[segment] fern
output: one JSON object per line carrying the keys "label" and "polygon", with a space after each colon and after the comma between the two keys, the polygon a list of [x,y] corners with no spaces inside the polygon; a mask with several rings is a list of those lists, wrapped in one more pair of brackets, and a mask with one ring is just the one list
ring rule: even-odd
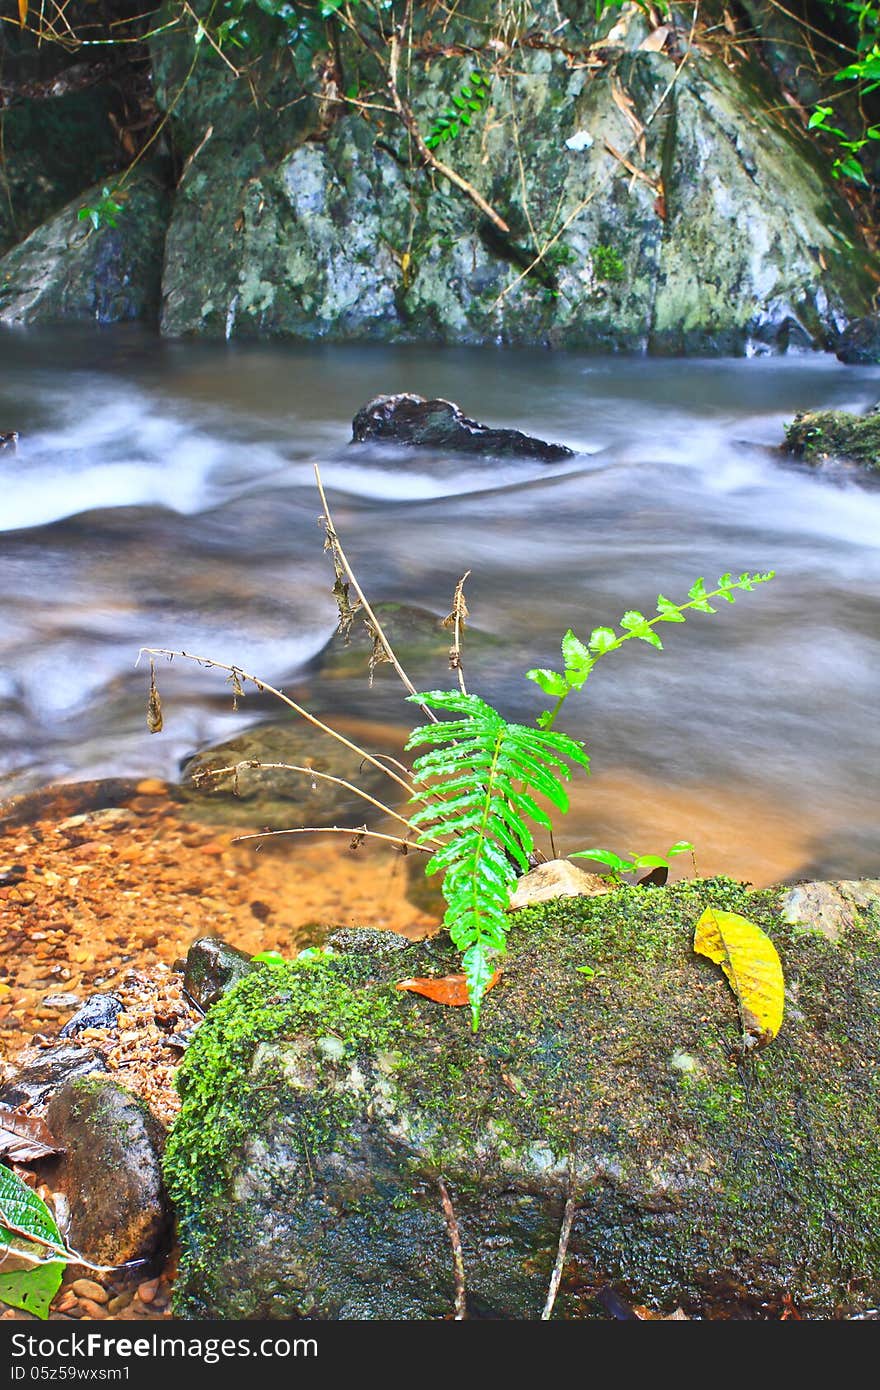
{"label": "fern", "polygon": [[425,142],[426,146],[432,150],[442,143],[455,139],[458,135],[461,127],[469,127],[473,119],[473,115],[484,111],[489,101],[491,93],[491,81],[478,70],[474,70],[468,81],[451,99],[453,104],[442,114],[437,117]]}
{"label": "fern", "polygon": [[566,759],[587,768],[590,762],[581,744],[563,734],[546,732],[506,721],[500,713],[476,696],[455,692],[432,691],[408,697],[414,702],[461,717],[417,727],[411,734],[406,748],[431,745],[413,764],[413,783],[428,790],[433,799],[413,814],[410,821],[420,829],[419,841],[442,842],[425,867],[428,874],[444,871],[442,890],[447,906],[444,921],[456,946],[462,950],[474,1031],[478,1026],[482,998],[492,974],[492,952],[505,952],[510,894],[519,872],[527,871],[534,842],[528,822],[550,828],[550,817],[534,798],[543,795],[564,814],[569,804],[563,782],[572,775]]}

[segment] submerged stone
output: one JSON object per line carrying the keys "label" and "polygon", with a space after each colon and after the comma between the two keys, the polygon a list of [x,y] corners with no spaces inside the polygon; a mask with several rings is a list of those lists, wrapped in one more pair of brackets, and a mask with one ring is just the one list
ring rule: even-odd
{"label": "submerged stone", "polygon": [[875,315],[852,321],[838,340],[836,347],[836,355],[843,363],[857,365],[872,365],[880,363],[880,316]]}
{"label": "submerged stone", "polygon": [[92,995],[77,1011],[60,1030],[59,1037],[65,1038],[75,1036],[86,1029],[93,1028],[112,1028],[124,1007],[120,998],[115,993],[97,993]]}
{"label": "submerged stone", "polygon": [[413,447],[431,448],[455,453],[478,454],[490,457],[510,457],[534,459],[550,463],[570,457],[574,454],[568,447],[539,440],[514,429],[489,427],[467,417],[455,403],[442,399],[429,399],[408,393],[375,397],[355,415],[352,428],[352,443],[375,442]]}
{"label": "submerged stone", "polygon": [[[445,1007],[394,988],[402,976],[451,974],[460,960],[440,938],[385,955],[354,950],[249,975],[217,1004],[202,1025],[180,1070],[182,1111],[169,1140],[166,1174],[177,1208],[183,1258],[176,1296],[179,1315],[198,1318],[448,1318],[453,1302],[452,1260],[436,1177],[443,1175],[461,1229],[468,1297],[482,1316],[537,1318],[544,1302],[570,1183],[576,1213],[557,1315],[601,1315],[577,1283],[582,1266],[639,1302],[696,1314],[736,1292],[772,1304],[787,1294],[808,1316],[865,1309],[880,1297],[880,1228],[875,1216],[880,1180],[880,1074],[868,1064],[880,1041],[880,896],[873,885],[849,886],[854,913],[835,941],[781,918],[778,891],[752,892],[723,879],[555,900],[515,914],[501,980],[485,998],[480,1032],[472,1034],[466,1010]],[[762,1052],[743,1051],[736,1000],[720,969],[692,953],[693,925],[707,905],[745,915],[769,932],[783,960],[790,1003],[779,1038]]]}
{"label": "submerged stone", "polygon": [[872,470],[880,470],[880,407],[876,407],[862,416],[843,411],[830,410],[799,413],[786,431],[784,451],[811,464],[820,464],[827,461],[851,462],[863,465]]}

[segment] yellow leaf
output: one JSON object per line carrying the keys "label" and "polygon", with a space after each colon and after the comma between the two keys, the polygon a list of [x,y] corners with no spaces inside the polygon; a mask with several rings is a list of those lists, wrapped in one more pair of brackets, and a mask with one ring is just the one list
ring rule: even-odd
{"label": "yellow leaf", "polygon": [[29,5],[29,0],[18,0],[18,8],[20,24],[20,28],[24,28],[26,23]]}
{"label": "yellow leaf", "polygon": [[707,908],[695,926],[694,952],[704,955],[722,967],[738,999],[745,1033],[753,1039],[754,1045],[764,1046],[775,1038],[782,1023],[784,1010],[784,979],[780,959],[772,942],[762,930],[742,916],[734,913]]}

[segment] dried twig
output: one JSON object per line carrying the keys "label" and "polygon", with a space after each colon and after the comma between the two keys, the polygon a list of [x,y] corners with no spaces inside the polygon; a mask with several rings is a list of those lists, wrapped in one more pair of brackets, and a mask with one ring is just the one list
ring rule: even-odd
{"label": "dried twig", "polygon": [[[404,686],[412,696],[418,692],[400,663],[389,642],[375,613],[363,592],[340,544],[332,519],[322,481],[319,466],[315,463],[314,470],[318,489],[322,504],[328,548],[331,550],[337,570],[337,583],[333,590],[335,594],[340,585],[340,568],[355,592],[369,622],[369,627],[375,641],[379,642],[387,657]],[[424,705],[419,705],[425,715],[431,722],[437,722],[437,716]],[[344,620],[342,607],[340,609],[340,629]],[[347,604],[347,587],[345,598]]]}
{"label": "dried twig", "polygon": [[574,1170],[573,1158],[569,1159],[567,1195],[560,1232],[556,1258],[550,1281],[545,1305],[540,1320],[550,1320],[558,1293],[567,1253],[575,1212]]}
{"label": "dried twig", "polygon": [[456,672],[462,694],[467,694],[462,661],[462,635],[468,615],[468,610],[463,591],[466,580],[470,577],[471,571],[469,570],[459,579],[454,592],[452,610],[444,621],[442,626],[453,629],[453,639],[449,654],[449,667]]}
{"label": "dried twig", "polygon": [[445,1183],[442,1177],[438,1176],[437,1181],[442,1206],[453,1254],[453,1266],[455,1293],[455,1320],[467,1320],[467,1304],[463,1253],[460,1233],[454,1209]]}
{"label": "dried twig", "polygon": [[261,692],[267,691],[279,699],[314,727],[331,737],[383,772],[405,790],[410,798],[424,799],[415,790],[410,782],[399,776],[377,758],[322,721],[277,688],[237,666],[230,665],[212,658],[191,654],[183,650],[142,648],[139,654],[152,657],[164,656],[171,660],[176,657],[188,660],[209,669],[214,668],[236,674],[243,681],[249,681]]}
{"label": "dried twig", "polygon": [[6,1245],[1,1258],[13,1256],[35,1266],[56,1262],[61,1259],[98,1273],[108,1273],[145,1264],[145,1260],[141,1259],[130,1261],[122,1265],[105,1265],[92,1262],[77,1252],[15,1225],[4,1214],[0,1213],[0,1225],[5,1231],[30,1243],[41,1246],[50,1253],[50,1257],[16,1246]]}
{"label": "dried twig", "polygon": [[253,840],[260,840],[280,836],[304,834],[344,834],[352,837],[365,836],[392,843],[402,847],[405,853],[411,850],[432,854],[433,850],[412,841],[378,832],[367,830],[361,826],[351,827],[299,827],[251,833],[235,837],[232,842],[237,843]]}

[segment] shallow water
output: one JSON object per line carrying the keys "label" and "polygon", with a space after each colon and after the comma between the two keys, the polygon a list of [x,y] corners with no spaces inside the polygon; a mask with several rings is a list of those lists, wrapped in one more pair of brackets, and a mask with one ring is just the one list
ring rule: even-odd
{"label": "shallow water", "polygon": [[[663,654],[637,642],[603,662],[567,709],[567,730],[588,740],[595,776],[579,787],[558,845],[567,851],[587,843],[654,853],[678,838],[694,840],[701,872],[725,870],[762,882],[805,874],[880,876],[880,839],[875,790],[880,762],[880,493],[855,478],[797,468],[769,451],[797,409],[826,406],[863,409],[880,397],[880,373],[813,356],[711,361],[595,358],[511,351],[180,344],[115,332],[0,336],[0,429],[20,429],[21,449],[0,456],[0,771],[5,795],[53,781],[136,774],[174,776],[187,752],[233,734],[267,708],[251,704],[233,715],[222,677],[177,663],[161,676],[167,729],[150,737],[143,723],[147,673],[134,665],[140,645],[183,647],[252,669],[273,683],[295,684],[335,626],[328,561],[322,552],[312,465],[319,460],[342,540],[371,599],[403,600],[446,613],[456,579],[468,567],[471,623],[504,639],[485,661],[468,664],[469,687],[522,718],[542,708],[540,692],[521,677],[527,666],[553,664],[567,626],[583,634],[634,606],[652,612],[657,592],[681,599],[696,576],[775,568],[775,582],[718,613],[666,630]],[[399,389],[450,397],[473,416],[568,443],[581,455],[560,465],[461,460],[347,448],[352,415],[372,394]],[[398,725],[410,714],[385,673],[370,690],[365,681],[317,692],[322,705]]]}

